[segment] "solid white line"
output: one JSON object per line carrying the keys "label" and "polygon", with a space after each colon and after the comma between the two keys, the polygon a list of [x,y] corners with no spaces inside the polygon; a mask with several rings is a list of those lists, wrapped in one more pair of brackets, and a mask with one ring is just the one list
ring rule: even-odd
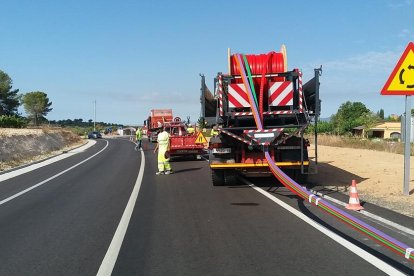
{"label": "solid white line", "polygon": [[[414,235],[414,230],[399,224],[376,215],[364,210],[362,210],[358,212],[377,221],[378,221],[395,229],[398,231],[411,235]],[[309,190],[313,193],[325,199],[333,202],[337,204],[342,206],[346,206],[346,203],[343,202],[334,198],[328,196],[316,191],[312,190]]]}
{"label": "solid white line", "polygon": [[319,224],[312,220],[302,213],[258,187],[248,181],[244,179],[240,179],[247,184],[255,190],[268,198],[296,216],[324,234],[332,239],[352,252],[373,265],[384,272],[390,275],[405,275],[399,271],[373,255],[360,248],[343,238]]}
{"label": "solid white line", "polygon": [[97,273],[98,276],[107,275],[111,275],[114,267],[126,233],[133,211],[139,192],[142,182],[144,172],[145,162],[145,158],[144,151],[141,151],[141,162],[138,176],[135,185],[123,214],[117,228],[110,245],[107,251],[99,269]]}
{"label": "solid white line", "polygon": [[32,190],[46,183],[51,180],[56,178],[65,173],[77,167],[87,161],[96,156],[105,150],[108,146],[108,141],[106,141],[106,146],[101,150],[93,155],[71,167],[49,178],[30,187],[5,199],[1,201],[0,200],[0,205],[2,205],[7,202],[12,200]]}
{"label": "solid white line", "polygon": [[92,146],[97,142],[93,140],[89,140],[88,143],[80,147],[54,157],[38,163],[9,172],[0,175],[0,182],[4,181],[17,176],[34,170],[39,168],[50,164],[61,160],[83,151]]}

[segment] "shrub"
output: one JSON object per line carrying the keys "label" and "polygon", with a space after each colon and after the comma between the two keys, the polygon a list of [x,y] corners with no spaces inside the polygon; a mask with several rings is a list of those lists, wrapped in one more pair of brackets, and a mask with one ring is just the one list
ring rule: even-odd
{"label": "shrub", "polygon": [[20,117],[13,115],[1,115],[0,118],[0,127],[7,128],[22,128],[27,126],[27,122],[26,122],[25,118]]}

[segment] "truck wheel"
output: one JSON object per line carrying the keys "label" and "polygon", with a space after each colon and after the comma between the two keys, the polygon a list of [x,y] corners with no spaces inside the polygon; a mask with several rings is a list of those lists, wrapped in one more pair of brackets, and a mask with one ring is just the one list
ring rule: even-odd
{"label": "truck wheel", "polygon": [[225,184],[224,175],[224,170],[217,170],[211,169],[211,173],[213,186],[223,186]]}
{"label": "truck wheel", "polygon": [[224,179],[225,185],[232,186],[232,185],[236,185],[237,181],[236,176],[236,171],[234,170],[224,170]]}

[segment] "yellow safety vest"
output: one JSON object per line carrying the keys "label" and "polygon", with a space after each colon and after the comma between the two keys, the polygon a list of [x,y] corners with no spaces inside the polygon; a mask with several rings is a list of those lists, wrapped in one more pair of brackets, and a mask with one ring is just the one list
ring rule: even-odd
{"label": "yellow safety vest", "polygon": [[141,129],[138,129],[136,132],[136,138],[137,140],[141,140],[142,138],[142,134],[143,134]]}
{"label": "yellow safety vest", "polygon": [[213,136],[215,136],[219,134],[219,131],[217,130],[211,129],[210,135]]}
{"label": "yellow safety vest", "polygon": [[159,133],[157,137],[158,147],[160,152],[164,152],[168,150],[169,140],[169,136],[168,132],[164,131],[160,133]]}

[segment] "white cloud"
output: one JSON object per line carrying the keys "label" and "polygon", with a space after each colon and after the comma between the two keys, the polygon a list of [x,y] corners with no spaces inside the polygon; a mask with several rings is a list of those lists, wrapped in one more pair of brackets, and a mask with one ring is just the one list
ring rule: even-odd
{"label": "white cloud", "polygon": [[[392,100],[388,97],[380,95],[380,91],[400,58],[402,52],[393,51],[379,52],[372,51],[341,59],[313,62],[313,64],[323,64],[323,73],[320,78],[321,86],[321,91],[320,96],[322,100],[322,116],[327,117],[335,113],[340,105],[347,101],[358,101],[363,103],[370,109],[374,111],[384,108],[387,113],[397,113],[400,107],[396,105],[394,99]],[[304,68],[304,76],[308,76],[305,80],[313,76],[313,67],[309,66]]]}
{"label": "white cloud", "polygon": [[408,29],[405,29],[401,30],[398,34],[398,38],[405,39],[410,39],[414,37],[414,36],[410,30]]}
{"label": "white cloud", "polygon": [[354,73],[374,74],[379,71],[388,71],[390,67],[393,67],[398,59],[400,53],[390,51],[385,52],[369,52],[344,59],[340,60],[336,60],[325,62],[324,66],[328,69],[334,70],[336,72],[349,73],[356,74]]}
{"label": "white cloud", "polygon": [[388,3],[388,7],[393,8],[400,8],[408,6],[411,6],[413,4],[413,0],[402,0],[404,1],[398,0],[393,0]]}

